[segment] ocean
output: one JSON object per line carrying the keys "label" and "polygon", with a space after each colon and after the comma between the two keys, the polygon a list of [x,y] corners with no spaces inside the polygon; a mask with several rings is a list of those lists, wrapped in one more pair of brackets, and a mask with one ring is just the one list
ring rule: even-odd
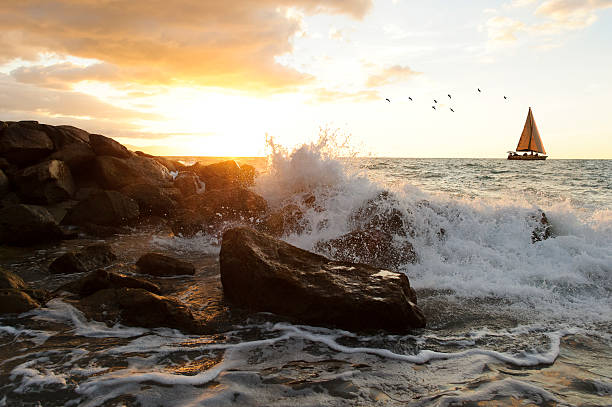
{"label": "ocean", "polygon": [[[518,406],[612,406],[612,160],[552,160],[532,162],[479,159],[341,158],[318,143],[292,150],[274,149],[268,158],[240,160],[254,164],[260,173],[254,189],[276,207],[301,200],[306,194],[316,195],[317,209],[305,209],[306,230],[284,237],[285,241],[311,251],[317,242],[350,232],[350,214],[381,191],[389,190],[394,198],[386,203],[403,212],[410,221],[410,239],[418,258],[416,263],[400,266],[417,292],[418,302],[428,320],[428,327],[401,336],[382,332],[366,334],[293,323],[263,312],[237,321],[229,330],[206,336],[190,336],[167,328],[149,329],[116,325],[111,327],[88,319],[68,303],[57,299],[25,315],[0,318],[0,406]],[[145,251],[155,250],[193,262],[199,271],[192,280],[170,278],[165,282],[181,300],[203,316],[224,306],[218,303],[219,290],[218,237],[201,234],[191,238],[176,237],[164,229],[149,227],[107,240],[121,257],[123,272],[129,272],[135,259]],[[50,276],[43,268],[60,253],[92,241],[83,239],[66,242],[60,247],[32,249],[0,248],[0,266],[19,273],[36,287],[55,288],[67,281],[65,276]],[[551,238],[535,240],[532,233],[539,225],[542,210],[550,223]],[[199,158],[181,157],[192,162]]]}

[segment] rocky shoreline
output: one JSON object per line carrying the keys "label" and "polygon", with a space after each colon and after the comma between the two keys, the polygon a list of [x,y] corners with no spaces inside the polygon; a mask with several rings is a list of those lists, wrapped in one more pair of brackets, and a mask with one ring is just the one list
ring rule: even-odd
{"label": "rocky shoreline", "polygon": [[175,328],[187,333],[211,333],[225,327],[239,316],[265,311],[302,323],[319,324],[354,330],[403,332],[425,326],[426,321],[407,276],[396,271],[399,265],[417,261],[417,255],[409,241],[397,244],[393,236],[410,236],[410,222],[398,210],[378,211],[379,204],[395,199],[385,191],[367,202],[353,214],[354,231],[335,239],[319,242],[316,249],[332,259],[294,247],[280,240],[282,236],[312,228],[303,217],[303,208],[317,208],[316,197],[305,194],[300,205],[288,204],[279,208],[271,208],[264,198],[251,191],[257,173],[252,166],[226,161],[208,165],[185,165],[180,162],[131,151],[113,139],[69,126],[52,126],[30,121],[0,123],[0,245],[15,246],[57,245],[66,240],[87,237],[104,239],[119,234],[128,234],[144,225],[164,225],[176,235],[188,237],[203,233],[221,238],[220,275],[222,290],[212,302],[220,305],[221,312],[205,315],[195,312],[163,288],[163,277],[176,276],[187,281],[196,271],[193,265],[156,253],[142,253],[129,274],[116,268],[116,257],[109,245],[93,245],[63,255],[40,267],[47,273],[75,275],[72,281],[55,290],[33,289],[15,273],[2,271],[0,275],[0,314],[19,313],[39,307],[55,297],[71,303],[91,319],[134,326]]}

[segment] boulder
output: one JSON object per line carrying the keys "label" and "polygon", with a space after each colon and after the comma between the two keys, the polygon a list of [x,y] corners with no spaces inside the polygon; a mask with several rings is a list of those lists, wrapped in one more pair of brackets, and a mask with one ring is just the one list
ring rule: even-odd
{"label": "boulder", "polygon": [[246,187],[254,184],[255,171],[253,167],[249,165],[240,166],[236,161],[231,160],[208,165],[202,165],[199,162],[187,168],[198,175],[205,184],[206,191],[220,189],[237,186]]}
{"label": "boulder", "polygon": [[0,315],[14,313],[23,313],[38,307],[41,305],[21,290],[9,288],[10,289],[0,289]]}
{"label": "boulder", "polygon": [[51,214],[43,207],[32,205],[16,204],[4,208],[0,210],[0,243],[25,246],[40,243],[56,241],[62,239],[63,234],[57,223]]}
{"label": "boulder", "polygon": [[195,268],[193,264],[176,259],[172,257],[163,255],[158,253],[147,253],[139,258],[136,264],[138,272],[155,276],[166,276],[189,275],[195,275]]}
{"label": "boulder", "polygon": [[128,185],[144,183],[154,185],[168,185],[172,182],[172,177],[167,169],[155,160],[147,157],[133,156],[128,159],[122,159],[110,156],[101,156],[96,158],[93,168],[93,174],[98,184],[107,189],[118,190]]}
{"label": "boulder", "polygon": [[220,271],[225,298],[237,305],[256,311],[270,312],[298,319],[301,323],[330,325],[353,330],[375,330],[382,329],[394,332],[405,332],[411,329],[425,326],[425,318],[416,304],[416,296],[406,275],[361,264],[333,261],[321,256],[298,248],[265,234],[241,227],[228,230],[224,233],[220,255]]}
{"label": "boulder", "polygon": [[26,168],[18,172],[14,178],[14,182],[17,188],[19,194],[25,202],[31,203],[50,204],[64,201],[71,198],[75,192],[75,188],[72,176],[69,168],[64,162],[56,160],[50,160]]}
{"label": "boulder", "polygon": [[52,274],[61,274],[80,273],[89,271],[110,265],[117,259],[110,246],[105,244],[99,244],[86,247],[79,251],[65,253],[53,261],[49,266],[49,272]]}
{"label": "boulder", "polygon": [[110,156],[120,158],[129,158],[133,155],[126,147],[111,138],[102,135],[96,134],[91,134],[89,137],[89,141],[92,149],[96,155],[101,156]]}
{"label": "boulder", "polygon": [[40,130],[35,126],[29,126],[22,122],[10,124],[0,135],[0,156],[4,157],[10,162],[20,166],[30,164],[38,161],[49,155],[54,149],[53,143],[46,133]]}
{"label": "boulder", "polygon": [[281,236],[293,233],[301,234],[308,226],[304,216],[303,212],[299,206],[295,204],[289,204],[279,210],[267,215],[263,222],[261,227],[265,232],[275,236]]}
{"label": "boulder", "polygon": [[417,256],[411,243],[404,238],[401,238],[396,241],[391,234],[376,229],[356,231],[341,236],[338,238],[315,243],[315,250],[324,254],[336,260],[343,261],[363,263],[376,267],[385,268],[396,270],[403,265],[416,262]]}
{"label": "boulder", "polygon": [[532,243],[548,239],[548,238],[552,237],[552,228],[546,216],[546,215],[543,211],[539,211],[539,215],[531,215],[530,217],[535,225],[533,229],[531,237]]}
{"label": "boulder", "polygon": [[22,290],[28,287],[24,280],[20,277],[14,273],[5,270],[0,267],[0,289],[15,289]]}
{"label": "boulder", "polygon": [[4,173],[2,169],[0,169],[0,197],[2,197],[8,192],[10,188],[9,181],[7,177]]}
{"label": "boulder", "polygon": [[209,221],[242,221],[260,218],[264,216],[267,211],[268,207],[264,198],[257,194],[247,189],[240,187],[233,187],[224,189],[208,190],[203,194],[194,195],[184,200],[184,206],[195,211],[212,212],[215,216]]}
{"label": "boulder", "polygon": [[408,232],[405,226],[404,217],[401,211],[396,207],[400,203],[387,191],[382,191],[375,197],[367,201],[360,207],[351,214],[349,221],[353,228],[357,230],[370,230],[375,229],[390,234],[402,236],[407,236]]}
{"label": "boulder", "polygon": [[180,330],[184,332],[197,334],[203,331],[202,324],[194,318],[189,308],[179,301],[175,299],[154,294],[144,289],[136,288],[120,288],[116,289],[104,289],[82,299],[77,305],[89,318],[114,324],[118,319],[124,325],[149,328],[166,327]]}
{"label": "boulder", "polygon": [[214,231],[215,224],[211,223],[211,220],[215,215],[209,210],[202,211],[202,210],[197,211],[188,209],[181,209],[176,212],[171,225],[172,230],[175,235],[180,235],[184,237],[192,237],[201,231]]}
{"label": "boulder", "polygon": [[131,184],[133,185],[128,185],[121,189],[121,193],[129,197],[138,203],[140,214],[141,216],[150,215],[155,215],[163,217],[170,216],[174,211],[176,207],[176,202],[166,195],[164,188],[157,186],[146,184]]}
{"label": "boulder", "polygon": [[139,214],[138,204],[130,198],[116,191],[104,191],[90,195],[87,199],[80,202],[69,211],[62,222],[63,224],[74,225],[84,225],[92,223],[96,225],[111,226],[118,226],[127,224],[138,218]]}
{"label": "boulder", "polygon": [[50,155],[49,159],[63,161],[69,167],[73,174],[77,174],[81,171],[87,171],[94,161],[96,156],[91,148],[87,143],[76,143],[68,144],[57,151]]}
{"label": "boulder", "polygon": [[204,191],[203,185],[196,174],[191,172],[184,171],[179,173],[174,180],[174,186],[181,191],[181,193],[184,197],[188,197]]}
{"label": "boulder", "polygon": [[81,297],[86,297],[93,294],[98,291],[106,289],[131,288],[143,289],[150,292],[160,294],[160,287],[154,283],[138,278],[100,269],[96,270],[77,280],[60,287],[57,291],[66,291],[74,293]]}
{"label": "boulder", "polygon": [[81,129],[72,126],[64,125],[57,126],[45,125],[40,125],[40,129],[46,133],[53,142],[55,150],[60,150],[69,145],[74,144],[79,144],[86,145],[89,143],[90,135],[89,133]]}
{"label": "boulder", "polygon": [[82,225],[79,225],[81,230],[86,234],[91,236],[103,238],[109,237],[120,234],[129,234],[130,230],[127,228],[119,226],[108,226],[98,225],[91,223],[86,223]]}

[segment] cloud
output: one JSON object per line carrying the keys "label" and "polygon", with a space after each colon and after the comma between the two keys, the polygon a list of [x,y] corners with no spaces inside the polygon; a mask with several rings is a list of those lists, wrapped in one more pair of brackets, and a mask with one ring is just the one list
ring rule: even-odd
{"label": "cloud", "polygon": [[421,72],[417,72],[413,70],[407,66],[396,65],[385,69],[379,73],[370,76],[367,81],[366,85],[369,87],[377,87],[408,80],[413,78],[413,77],[421,74]]}
{"label": "cloud", "polygon": [[[94,69],[84,69],[77,73],[75,67],[60,67],[65,78],[82,78],[97,79],[102,75],[105,80],[128,81],[150,84],[191,84],[246,89],[277,89],[299,85],[312,79],[307,75],[277,63],[275,57],[292,51],[291,38],[300,31],[300,14],[344,14],[356,19],[363,18],[371,6],[372,0],[234,0],[227,2],[212,0],[123,0],[109,1],[77,0],[1,0],[0,5],[0,64],[16,58],[34,61],[39,53],[52,53],[96,60],[102,64]],[[18,73],[22,79],[33,84],[35,73],[44,76],[39,82],[58,77],[58,70],[44,78],[50,72],[39,69]],[[52,79],[49,85],[59,86],[57,81]]]}
{"label": "cloud", "polygon": [[486,27],[489,39],[496,42],[512,42],[517,40],[517,32],[523,31],[526,29],[526,25],[519,21],[503,16],[495,16],[486,21]]}
{"label": "cloud", "polygon": [[612,0],[546,0],[536,10],[536,15],[552,19],[555,23],[561,27],[568,29],[578,29],[586,27],[594,23],[597,19],[597,11],[612,7]]}
{"label": "cloud", "polygon": [[358,102],[376,100],[382,99],[377,91],[369,89],[352,92],[333,90],[322,88],[314,89],[315,98],[317,102],[332,102],[341,101]]}

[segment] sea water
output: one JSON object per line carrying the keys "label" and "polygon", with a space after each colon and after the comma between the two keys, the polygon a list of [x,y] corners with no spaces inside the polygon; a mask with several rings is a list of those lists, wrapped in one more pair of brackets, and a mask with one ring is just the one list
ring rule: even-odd
{"label": "sea water", "polygon": [[[283,237],[290,243],[311,251],[319,240],[337,237],[351,230],[350,213],[385,189],[396,198],[385,203],[403,212],[411,229],[409,236],[419,260],[400,268],[409,278],[429,326],[406,335],[363,334],[328,328],[293,324],[266,314],[254,315],[213,336],[190,336],[166,328],[150,329],[107,325],[86,319],[76,308],[58,298],[28,314],[0,319],[0,406],[137,406],[495,406],[499,405],[612,406],[612,160],[552,160],[532,162],[480,159],[339,158],[316,142],[290,152],[276,147],[268,158],[249,160],[261,171],[254,188],[275,208],[292,202],[302,206],[304,196],[316,196],[316,208],[302,207],[308,226],[304,232]],[[195,263],[199,271],[191,281],[170,280],[176,295],[196,312],[208,310],[209,303],[202,299],[202,286],[218,284],[218,237],[201,234],[188,240],[159,230],[139,231],[132,235],[109,239],[127,269],[146,250],[158,250]],[[57,288],[67,277],[46,275],[43,265],[71,246],[33,251],[3,248],[0,259],[2,266],[25,276],[35,286]],[[551,225],[552,238],[533,242],[532,234],[543,210]]]}

